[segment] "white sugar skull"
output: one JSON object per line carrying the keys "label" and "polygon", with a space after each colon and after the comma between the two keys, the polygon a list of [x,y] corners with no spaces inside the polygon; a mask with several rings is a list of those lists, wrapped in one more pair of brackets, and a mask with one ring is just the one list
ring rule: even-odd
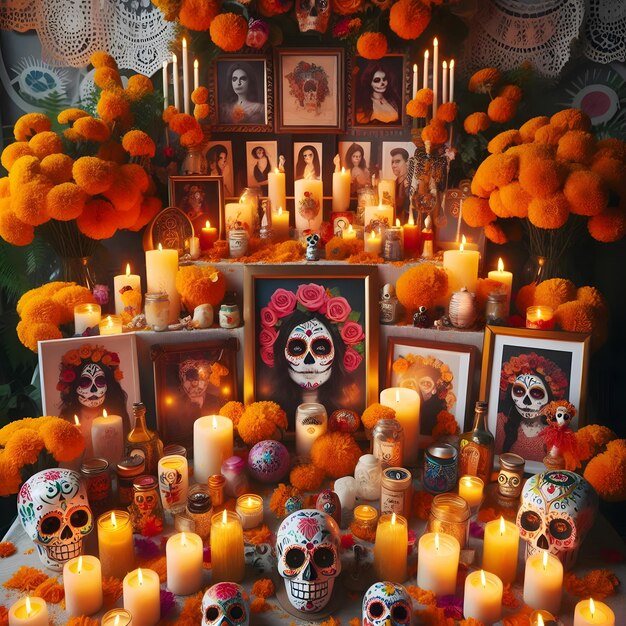
{"label": "white sugar skull", "polygon": [[333,340],[327,327],[324,323],[316,319],[311,319],[295,326],[288,337],[284,352],[288,365],[288,373],[291,379],[301,387],[305,389],[316,389],[328,381],[330,377],[335,355],[335,350]]}
{"label": "white sugar skull", "polygon": [[17,502],[20,521],[26,533],[36,545],[41,560],[47,568],[61,571],[65,562],[81,554],[83,539],[93,529],[93,515],[89,505],[86,491],[81,483],[79,473],[66,469],[51,469],[39,472],[24,483],[19,493]]}
{"label": "white sugar skull", "polygon": [[519,374],[511,388],[511,397],[520,415],[524,419],[534,419],[549,400],[548,390],[545,383],[540,377],[530,374]]}
{"label": "white sugar skull", "polygon": [[326,32],[330,16],[330,0],[296,0],[296,15],[298,22],[300,32],[305,32],[315,30],[322,33]]}
{"label": "white sugar skull", "polygon": [[205,592],[202,602],[202,626],[248,626],[250,613],[248,597],[243,587],[235,583],[229,582],[221,582],[212,586]]}
{"label": "white sugar skull", "polygon": [[284,579],[287,594],[290,602],[297,610],[313,613],[322,610],[330,600],[335,579],[341,572],[341,562],[339,556],[340,532],[338,524],[332,517],[321,511],[310,509],[304,509],[293,513],[283,520],[277,532],[276,549],[279,573]]}
{"label": "white sugar skull", "polygon": [[374,583],[365,593],[362,604],[362,626],[410,626],[412,622],[412,601],[406,589],[400,584],[385,581]]}
{"label": "white sugar skull", "polygon": [[392,285],[394,284],[386,283],[381,290],[381,300],[389,301],[396,298],[395,287]]}
{"label": "white sugar skull", "polygon": [[573,566],[580,545],[585,535],[592,525],[598,503],[598,497],[592,486],[582,477],[575,473],[563,470],[553,470],[532,476],[525,484],[522,494],[522,504],[518,512],[517,521],[521,538],[527,542],[526,557],[544,550],[548,550],[562,561],[565,567]]}
{"label": "white sugar skull", "polygon": [[100,365],[93,363],[89,363],[82,370],[76,390],[79,402],[84,406],[90,408],[96,408],[102,405],[104,402],[107,390],[107,381],[103,370]]}

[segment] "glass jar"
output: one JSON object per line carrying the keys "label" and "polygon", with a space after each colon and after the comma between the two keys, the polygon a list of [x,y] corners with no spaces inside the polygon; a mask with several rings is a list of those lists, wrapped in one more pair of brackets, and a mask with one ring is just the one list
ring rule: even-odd
{"label": "glass jar", "polygon": [[486,323],[490,325],[505,325],[508,316],[507,305],[507,298],[506,293],[500,292],[492,292],[488,294],[485,312]]}
{"label": "glass jar", "polygon": [[457,481],[458,473],[457,451],[452,445],[437,443],[428,447],[424,455],[424,467],[423,482],[425,490],[433,494],[444,493],[454,489]]}
{"label": "glass jar", "polygon": [[382,419],[377,422],[372,431],[372,439],[373,443],[372,450],[373,455],[380,460],[382,469],[394,466],[399,466],[402,461],[403,455],[403,451],[404,439],[402,426],[398,420],[394,419]]}
{"label": "glass jar", "polygon": [[126,507],[130,505],[133,500],[133,483],[135,478],[141,475],[145,472],[145,459],[139,455],[135,455],[123,458],[117,465],[118,485],[118,499],[120,507]]}
{"label": "glass jar", "polygon": [[386,229],[383,251],[383,258],[387,261],[401,261],[403,258],[402,243],[402,235],[400,227],[393,226]]}
{"label": "glass jar", "polygon": [[462,550],[467,543],[469,536],[469,523],[471,512],[469,505],[463,498],[455,494],[446,493],[435,496],[432,502],[427,528],[427,532],[435,532],[448,534],[456,538]]}
{"label": "glass jar", "polygon": [[103,458],[91,458],[86,460],[81,464],[80,471],[81,475],[86,488],[89,504],[93,512],[96,517],[103,513],[111,508],[111,479],[109,471],[109,464],[107,460]]}
{"label": "glass jar", "polygon": [[245,472],[246,464],[242,457],[236,456],[231,456],[223,462],[221,469],[221,473],[225,479],[224,492],[227,497],[236,498],[241,495],[248,492],[248,478]]}
{"label": "glass jar", "polygon": [[396,513],[405,517],[408,519],[410,515],[412,492],[412,478],[411,473],[407,469],[399,467],[389,467],[382,472],[380,506],[381,513]]}
{"label": "glass jar", "polygon": [[372,454],[366,454],[361,456],[356,466],[354,474],[357,486],[357,497],[366,500],[376,500],[380,497],[381,489],[382,471],[381,464],[378,458]]}
{"label": "glass jar", "polygon": [[128,508],[133,526],[133,531],[142,535],[149,536],[156,534],[162,531],[164,522],[164,514],[160,499],[157,479],[153,476],[145,474],[136,478],[133,483],[133,500]]}
{"label": "glass jar", "polygon": [[229,248],[229,254],[231,258],[240,258],[246,255],[248,251],[249,237],[248,232],[243,229],[231,229],[228,236]]}
{"label": "glass jar", "polygon": [[523,481],[525,462],[525,458],[513,453],[504,453],[499,456],[500,471],[498,477],[498,491],[502,496],[515,499],[520,497],[524,481]]}
{"label": "glass jar", "polygon": [[237,304],[222,304],[219,311],[219,324],[221,328],[237,328],[240,324],[240,312]]}
{"label": "glass jar", "polygon": [[145,293],[145,310],[146,324],[150,326],[156,331],[162,331],[167,330],[169,319],[169,297],[167,293]]}
{"label": "glass jar", "polygon": [[194,523],[194,532],[200,536],[204,542],[209,538],[211,527],[211,519],[213,512],[212,500],[207,486],[196,484],[190,488],[187,497],[186,514]]}
{"label": "glass jar", "polygon": [[369,505],[360,505],[354,508],[353,515],[353,520],[350,526],[350,529],[353,535],[362,540],[374,543],[378,518],[378,511],[373,507]]}

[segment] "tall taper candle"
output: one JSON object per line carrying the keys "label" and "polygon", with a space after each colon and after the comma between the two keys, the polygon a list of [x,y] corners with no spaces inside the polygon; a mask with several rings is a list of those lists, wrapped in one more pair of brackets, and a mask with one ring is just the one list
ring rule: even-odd
{"label": "tall taper candle", "polygon": [[416,96],[416,95],[418,88],[418,67],[417,63],[413,63],[413,74],[412,95],[413,100]]}
{"label": "tall taper candle", "polygon": [[448,74],[448,63],[444,60],[442,64],[442,101],[441,99],[442,104],[447,102],[448,92],[448,80],[447,82]]}
{"label": "tall taper candle", "polygon": [[182,54],[183,76],[183,98],[184,112],[189,115],[190,112],[190,102],[189,79],[189,73],[188,52],[186,38],[182,38]]}
{"label": "tall taper candle", "polygon": [[424,59],[423,66],[424,64],[423,75],[423,88],[427,88],[429,85],[428,79],[429,65],[429,50],[427,49],[424,53]]}
{"label": "tall taper candle", "polygon": [[172,56],[172,66],[173,82],[172,84],[174,96],[174,105],[176,109],[180,112],[180,97],[179,90],[178,67],[178,62],[177,55],[174,53]]}
{"label": "tall taper candle", "polygon": [[450,62],[449,67],[449,101],[454,102],[454,72],[455,62],[453,58]]}
{"label": "tall taper candle", "polygon": [[169,101],[169,87],[168,66],[168,62],[164,60],[163,65],[163,86],[164,110],[166,110],[169,104],[168,99]]}
{"label": "tall taper candle", "polygon": [[433,109],[432,114],[434,119],[436,116],[438,106],[439,88],[438,80],[439,78],[438,55],[439,57],[438,39],[435,37],[433,41]]}
{"label": "tall taper candle", "polygon": [[198,59],[195,59],[193,64],[194,72],[194,84],[193,86],[195,91],[199,86],[199,63]]}

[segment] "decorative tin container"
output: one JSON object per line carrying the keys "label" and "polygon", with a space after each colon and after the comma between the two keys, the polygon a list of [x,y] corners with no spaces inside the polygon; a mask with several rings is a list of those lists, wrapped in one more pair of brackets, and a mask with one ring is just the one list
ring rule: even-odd
{"label": "decorative tin container", "polygon": [[381,493],[380,504],[381,514],[394,512],[407,518],[410,516],[412,492],[412,477],[409,470],[401,467],[389,467],[383,471],[381,486]]}
{"label": "decorative tin container", "polygon": [[451,444],[433,444],[427,448],[424,457],[424,469],[423,480],[424,488],[429,492],[435,494],[444,493],[455,489],[458,475],[458,456],[457,451]]}

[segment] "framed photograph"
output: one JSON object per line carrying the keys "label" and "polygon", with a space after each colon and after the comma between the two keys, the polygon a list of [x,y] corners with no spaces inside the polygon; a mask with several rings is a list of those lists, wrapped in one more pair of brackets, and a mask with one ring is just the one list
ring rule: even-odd
{"label": "framed photograph", "polygon": [[328,414],[339,408],[346,408],[361,412],[378,397],[378,369],[377,272],[375,267],[362,266],[344,267],[318,265],[266,266],[245,266],[244,281],[245,323],[244,390],[245,401],[272,400],[279,403],[286,412],[292,429],[297,406],[304,402],[319,402],[324,405]]}
{"label": "framed photograph", "polygon": [[541,431],[547,426],[541,410],[552,401],[565,400],[574,405],[577,411],[569,426],[574,430],[585,423],[587,375],[588,368],[590,336],[581,334],[492,326],[487,326],[485,330],[480,388],[480,398],[488,402],[488,426],[495,438],[495,453],[514,452],[526,459],[526,472],[536,473],[545,469],[542,461],[546,453]]}
{"label": "framed photograph", "polygon": [[262,197],[268,195],[268,174],[274,171],[278,166],[278,150],[276,141],[246,141],[246,155],[247,187],[260,187]]}
{"label": "framed photograph", "polygon": [[350,115],[352,128],[368,128],[390,130],[402,130],[406,122],[405,104],[408,99],[408,92],[410,81],[409,70],[404,54],[389,54],[377,60],[370,60],[357,55],[352,59],[352,83]]}
{"label": "framed photograph", "polygon": [[237,400],[237,378],[236,355],[239,343],[235,337],[224,340],[211,340],[180,344],[159,344],[151,346],[150,351],[154,369],[157,429],[164,444],[178,443],[192,450],[193,442],[193,425],[195,420],[204,415],[216,414],[225,403],[231,400]]}
{"label": "framed photograph", "polygon": [[294,181],[304,179],[320,180],[322,175],[323,149],[323,143],[319,142],[306,143],[294,142],[293,149],[294,177]]}
{"label": "framed photograph", "polygon": [[355,140],[356,141],[339,141],[339,152],[341,165],[347,171],[351,173],[351,196],[356,198],[358,190],[367,185],[372,185],[372,167],[371,142]]}
{"label": "framed photograph", "polygon": [[387,348],[387,371],[386,386],[412,388],[420,394],[420,432],[422,444],[429,444],[432,439],[432,432],[437,422],[437,416],[443,409],[453,414],[462,433],[466,430],[465,418],[470,400],[476,350],[474,346],[426,341],[401,337],[389,337]]}
{"label": "framed photograph", "polygon": [[213,177],[221,177],[223,182],[223,194],[225,198],[235,197],[236,193],[234,184],[233,155],[232,143],[230,140],[208,141],[204,148],[205,156],[207,163],[207,175]]}
{"label": "framed photograph", "polygon": [[221,55],[214,61],[209,93],[209,106],[213,112],[212,123],[213,131],[269,132],[273,130],[273,94],[272,71],[270,58],[260,55]]}
{"label": "framed photograph", "polygon": [[223,180],[221,176],[169,176],[169,196],[170,204],[180,209],[190,220],[196,233],[205,226],[206,220],[210,221],[211,225],[217,227],[219,234],[223,233],[224,225],[224,201]]}
{"label": "framed photograph", "polygon": [[282,49],[278,48],[276,52],[275,62],[277,75],[275,100],[277,104],[276,128],[277,132],[342,132],[344,128],[344,52],[342,48]]}
{"label": "framed photograph", "polygon": [[408,212],[410,205],[408,170],[408,159],[415,153],[415,145],[411,142],[402,141],[400,142],[382,142],[381,165],[382,163],[381,178],[385,180],[390,180],[394,182],[395,196],[395,215],[400,218],[402,223],[406,223],[408,216]]}
{"label": "framed photograph", "polygon": [[91,454],[91,426],[95,418],[103,415],[103,409],[110,415],[118,415],[122,417],[125,432],[129,431],[134,422],[132,408],[133,403],[140,401],[140,389],[135,335],[130,333],[114,335],[70,338],[39,342],[39,370],[42,395],[43,415],[57,415],[74,423],[74,415],[78,417],[87,447],[87,454]]}

